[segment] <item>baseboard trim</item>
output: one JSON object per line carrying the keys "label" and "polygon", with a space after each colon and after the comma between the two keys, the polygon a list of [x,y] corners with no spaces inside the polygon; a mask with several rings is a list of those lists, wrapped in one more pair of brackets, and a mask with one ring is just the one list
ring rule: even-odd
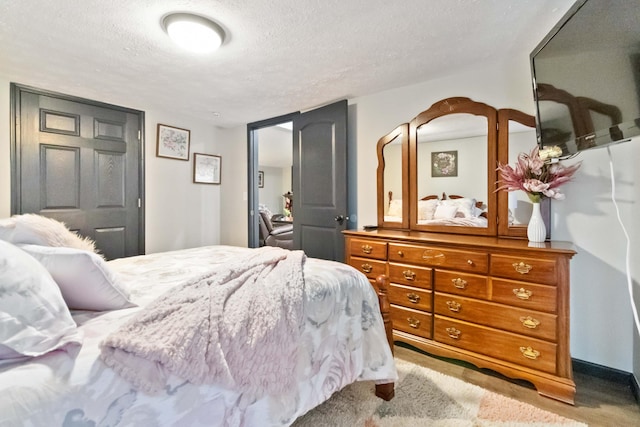
{"label": "baseboard trim", "polygon": [[619,384],[630,387],[631,392],[640,407],[640,386],[634,375],[628,372],[605,366],[577,359],[572,359],[573,367],[574,372],[580,373]]}
{"label": "baseboard trim", "polygon": [[638,382],[637,378],[633,375],[631,375],[631,387],[632,393],[639,407],[640,407],[640,385]]}

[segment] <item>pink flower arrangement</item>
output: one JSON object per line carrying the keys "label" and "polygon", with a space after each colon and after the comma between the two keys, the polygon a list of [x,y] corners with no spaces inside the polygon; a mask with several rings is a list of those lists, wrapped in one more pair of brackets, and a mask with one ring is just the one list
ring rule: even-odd
{"label": "pink flower arrangement", "polygon": [[500,186],[496,191],[504,190],[509,191],[523,190],[533,203],[538,203],[544,198],[549,198],[561,201],[565,196],[558,189],[561,185],[569,181],[582,164],[580,162],[570,166],[564,166],[547,151],[540,153],[537,145],[530,153],[520,153],[514,169],[508,165],[499,164],[497,169],[501,175]]}

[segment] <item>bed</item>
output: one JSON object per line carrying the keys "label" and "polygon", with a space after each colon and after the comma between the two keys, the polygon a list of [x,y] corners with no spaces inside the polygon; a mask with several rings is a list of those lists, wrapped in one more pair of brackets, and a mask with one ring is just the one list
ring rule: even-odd
{"label": "bed", "polygon": [[[103,296],[100,301],[95,301],[96,291],[87,297],[99,305],[105,302],[122,308],[103,310],[70,309],[69,313],[77,328],[64,333],[63,345],[36,356],[7,357],[7,346],[0,345],[0,355],[6,358],[0,362],[0,426],[187,426],[289,426],[297,418],[323,402],[338,390],[355,381],[370,381],[389,398],[393,395],[392,383],[397,376],[377,296],[366,277],[348,265],[336,262],[307,258],[303,266],[304,284],[301,332],[294,367],[294,386],[276,395],[252,394],[227,385],[192,383],[174,374],[168,374],[164,386],[151,393],[143,392],[103,362],[106,342],[166,295],[177,294],[178,285],[209,275],[213,277],[238,260],[262,249],[290,252],[279,248],[250,249],[226,246],[212,246],[145,255],[102,262],[100,257],[90,251],[75,248],[46,246],[51,242],[16,244],[4,240],[0,223],[0,253],[11,262],[25,253],[60,283],[64,269],[60,260],[46,263],[51,254],[88,258],[95,268],[84,272],[86,278],[99,272],[119,284],[118,292]],[[73,300],[61,286],[66,304]],[[28,267],[35,271],[41,268],[34,264]],[[0,272],[6,280],[9,269]]]}
{"label": "bed", "polygon": [[[417,213],[417,224],[422,225],[441,225],[458,226],[487,227],[487,214],[485,210],[486,207],[482,201],[478,201],[474,198],[457,195],[448,195],[442,192],[442,195],[428,195],[418,200]],[[393,194],[390,190],[388,193],[389,200],[384,218],[384,222],[402,222],[402,200],[398,199],[393,199]]]}

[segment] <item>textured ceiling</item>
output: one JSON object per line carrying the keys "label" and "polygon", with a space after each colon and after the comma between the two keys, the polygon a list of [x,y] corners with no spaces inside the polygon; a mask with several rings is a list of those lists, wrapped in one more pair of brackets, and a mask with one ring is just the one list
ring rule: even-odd
{"label": "textured ceiling", "polygon": [[[19,83],[137,109],[155,109],[175,111],[224,127],[230,127],[298,111],[303,111],[340,99],[356,97],[437,78],[465,67],[498,59],[517,51],[530,51],[572,4],[572,0],[141,0],[1,0],[0,5],[0,77]],[[174,11],[189,11],[212,18],[226,30],[227,38],[219,51],[203,56],[180,51],[167,37],[160,25],[162,16]]]}

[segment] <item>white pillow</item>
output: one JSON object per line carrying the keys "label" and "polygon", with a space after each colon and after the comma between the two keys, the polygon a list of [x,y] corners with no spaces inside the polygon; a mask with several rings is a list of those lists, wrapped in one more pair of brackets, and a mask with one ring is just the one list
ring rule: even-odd
{"label": "white pillow", "polygon": [[39,261],[51,275],[60,288],[63,297],[70,309],[105,311],[131,307],[136,306],[129,299],[129,289],[108,266],[102,258],[94,253],[73,248],[32,245],[19,245],[19,247]]}
{"label": "white pillow", "polygon": [[418,220],[430,220],[434,219],[434,214],[439,201],[438,199],[431,199],[427,200],[418,200]]}
{"label": "white pillow", "polygon": [[11,217],[0,221],[0,240],[4,240],[14,244],[33,244],[37,245],[75,248],[92,252],[96,252],[95,243],[90,239],[86,237],[82,237],[67,228],[65,224],[54,219],[34,214],[24,214],[20,215],[15,215]]}
{"label": "white pillow", "polygon": [[60,290],[46,269],[32,257],[14,245],[0,240],[0,360],[12,362],[27,357],[39,356],[54,350],[62,349],[75,356],[82,342],[82,337],[62,297]]}
{"label": "white pillow", "polygon": [[476,200],[472,198],[459,198],[457,199],[452,199],[442,200],[441,203],[442,205],[455,206],[457,209],[458,213],[460,213],[466,218],[470,218],[477,217],[475,208]]}
{"label": "white pillow", "polygon": [[442,204],[438,204],[434,214],[434,219],[446,219],[455,218],[457,211],[457,207],[453,205]]}
{"label": "white pillow", "polygon": [[393,217],[402,217],[402,200],[400,199],[395,199],[390,201],[388,210],[387,215]]}

